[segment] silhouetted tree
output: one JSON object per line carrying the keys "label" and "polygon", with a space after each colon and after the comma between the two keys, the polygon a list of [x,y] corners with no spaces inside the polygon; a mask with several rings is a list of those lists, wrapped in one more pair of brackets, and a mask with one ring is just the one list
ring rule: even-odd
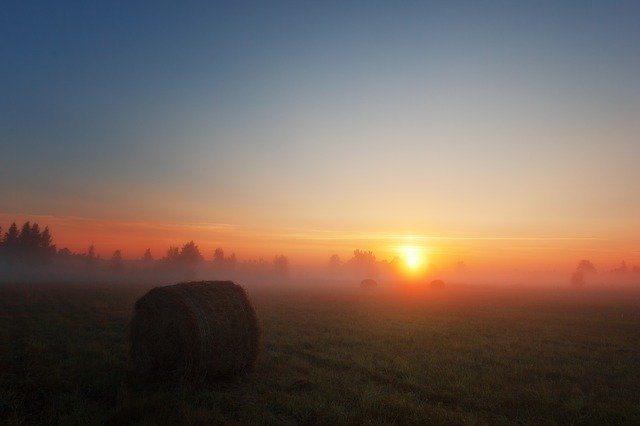
{"label": "silhouetted tree", "polygon": [[190,241],[183,246],[180,253],[180,257],[181,261],[187,264],[196,264],[202,261],[203,258],[199,250],[198,246],[195,245],[194,241]]}
{"label": "silhouetted tree", "polygon": [[57,251],[58,256],[63,257],[63,258],[70,257],[73,255],[71,251],[67,248],[66,247],[61,249]]}
{"label": "silhouetted tree", "polygon": [[10,225],[9,229],[5,235],[4,240],[4,246],[9,249],[13,248],[13,247],[17,246],[18,242],[19,234],[17,226],[15,222],[14,222]]}
{"label": "silhouetted tree", "polygon": [[625,261],[622,261],[620,265],[616,268],[614,268],[612,272],[620,274],[624,274],[628,272],[628,267]]}
{"label": "silhouetted tree", "polygon": [[214,252],[213,261],[214,265],[220,267],[224,267],[224,260],[225,262],[224,256],[224,252],[222,248],[216,248]]}
{"label": "silhouetted tree", "polygon": [[237,264],[237,259],[235,253],[232,253],[231,255],[227,257],[226,261],[229,268],[235,268],[235,267]]}
{"label": "silhouetted tree", "polygon": [[575,271],[572,273],[570,281],[572,285],[577,286],[583,286],[585,283],[585,279],[586,275],[595,273],[596,269],[593,263],[589,260],[583,259],[578,264]]}
{"label": "silhouetted tree", "polygon": [[339,269],[341,265],[342,267],[342,262],[340,258],[337,254],[334,254],[330,256],[328,263],[328,267],[333,270]]}
{"label": "silhouetted tree", "polygon": [[184,277],[191,278],[195,275],[196,267],[203,259],[198,247],[193,241],[186,243],[180,250],[176,247],[170,247],[164,260],[165,265],[175,272],[179,273]]}
{"label": "silhouetted tree", "polygon": [[49,229],[47,225],[41,235],[40,242],[41,246],[46,248],[52,246],[52,242],[53,238],[52,237]]}
{"label": "silhouetted tree", "polygon": [[166,256],[164,260],[167,262],[172,263],[177,263],[180,259],[180,251],[178,247],[174,246],[170,246],[167,252]]}
{"label": "silhouetted tree", "polygon": [[192,240],[184,245],[179,251],[177,247],[171,247],[168,252],[166,260],[168,264],[183,276],[190,279],[194,277],[196,272],[196,267],[203,259],[198,247]]}
{"label": "silhouetted tree", "polygon": [[147,248],[144,253],[144,254],[141,259],[142,262],[146,264],[148,264],[152,263],[154,259],[153,258],[150,248]]}
{"label": "silhouetted tree", "polygon": [[597,272],[597,270],[593,263],[589,260],[583,259],[578,263],[577,270],[582,272],[585,273],[593,273]]}
{"label": "silhouetted tree", "polygon": [[[18,244],[23,250],[33,244],[35,239],[32,233],[32,229],[31,225],[29,221],[26,221],[23,225],[19,234],[18,240]],[[36,226],[35,232],[39,231],[39,228]]]}
{"label": "silhouetted tree", "polygon": [[372,251],[364,251],[357,249],[353,251],[353,258],[349,260],[350,263],[359,264],[365,264],[363,265],[374,264],[376,261],[376,257]]}
{"label": "silhouetted tree", "polygon": [[124,262],[122,256],[121,250],[117,249],[119,250],[115,250],[110,260],[110,267],[113,271],[117,272],[121,272],[124,268]]}
{"label": "silhouetted tree", "polygon": [[231,254],[229,257],[225,257],[223,248],[217,248],[214,252],[213,261],[213,265],[218,269],[224,269],[226,270],[235,268],[237,262],[235,254]]}
{"label": "silhouetted tree", "polygon": [[0,254],[4,260],[11,263],[16,262],[26,262],[34,265],[46,263],[55,253],[55,247],[52,243],[52,238],[47,227],[42,233],[37,223],[32,224],[28,221],[22,225],[20,232],[14,221],[6,234],[0,240]]}
{"label": "silhouetted tree", "polygon": [[86,264],[88,268],[92,268],[96,265],[98,258],[95,251],[95,247],[92,243],[87,250],[87,252],[85,256],[86,260]]}
{"label": "silhouetted tree", "polygon": [[242,263],[242,266],[246,268],[246,269],[250,269],[256,271],[264,271],[268,270],[269,264],[264,258],[260,257],[257,260],[253,259],[248,260]]}
{"label": "silhouetted tree", "polygon": [[369,276],[375,276],[377,272],[376,256],[374,255],[372,251],[365,251],[357,249],[353,253],[353,257],[347,261],[346,265],[351,268],[354,269],[357,274],[363,274]]}

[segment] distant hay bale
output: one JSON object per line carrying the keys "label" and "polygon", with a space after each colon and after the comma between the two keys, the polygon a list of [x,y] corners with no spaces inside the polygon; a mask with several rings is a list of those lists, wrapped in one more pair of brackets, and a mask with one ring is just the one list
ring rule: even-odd
{"label": "distant hay bale", "polygon": [[200,282],[187,282],[169,286],[154,288],[136,302],[130,326],[130,354],[134,370],[146,378],[174,378],[190,381],[200,381],[232,375],[252,370],[258,353],[259,331],[255,312],[243,288],[230,281],[204,281]]}
{"label": "distant hay bale", "polygon": [[378,285],[376,281],[372,279],[365,279],[361,281],[360,285],[362,289],[375,289],[377,286]]}
{"label": "distant hay bale", "polygon": [[432,281],[431,281],[429,285],[432,288],[437,289],[441,289],[445,288],[445,283],[443,280],[437,279]]}

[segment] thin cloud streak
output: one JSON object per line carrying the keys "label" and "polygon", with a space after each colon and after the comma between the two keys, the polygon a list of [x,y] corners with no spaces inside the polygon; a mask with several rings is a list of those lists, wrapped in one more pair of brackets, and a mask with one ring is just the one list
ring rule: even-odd
{"label": "thin cloud streak", "polygon": [[359,240],[363,241],[372,240],[378,241],[382,240],[405,241],[463,241],[467,240],[480,241],[588,241],[594,241],[603,240],[603,238],[588,236],[544,236],[540,237],[534,236],[461,236],[439,235],[410,235],[394,233],[367,232],[355,233],[343,233],[336,231],[323,231],[317,230],[301,231],[297,230],[293,232],[285,232],[269,234],[265,234],[265,236],[281,237],[308,240],[347,241],[354,241]]}

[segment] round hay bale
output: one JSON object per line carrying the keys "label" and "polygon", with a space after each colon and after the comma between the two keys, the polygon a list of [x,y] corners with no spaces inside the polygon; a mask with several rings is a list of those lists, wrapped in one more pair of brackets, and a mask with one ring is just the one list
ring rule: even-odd
{"label": "round hay bale", "polygon": [[365,279],[361,281],[360,285],[362,289],[375,289],[377,286],[378,285],[376,281],[372,279]]}
{"label": "round hay bale", "polygon": [[136,302],[130,326],[130,355],[134,370],[139,374],[148,378],[175,378],[191,381],[197,381],[228,376],[252,370],[258,353],[259,330],[256,316],[243,288],[230,281],[202,281],[180,283],[175,285],[154,288]]}
{"label": "round hay bale", "polygon": [[431,281],[429,285],[432,288],[437,289],[441,289],[445,288],[445,283],[443,280],[437,279],[432,281]]}

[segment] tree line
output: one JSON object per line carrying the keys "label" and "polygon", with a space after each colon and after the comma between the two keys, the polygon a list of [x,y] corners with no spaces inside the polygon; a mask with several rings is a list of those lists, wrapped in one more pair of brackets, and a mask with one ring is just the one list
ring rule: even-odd
{"label": "tree line", "polygon": [[58,249],[53,242],[53,237],[48,227],[41,228],[38,224],[27,221],[20,228],[14,221],[5,232],[0,226],[0,265],[6,270],[14,270],[18,267],[29,268],[35,270],[39,268],[43,269],[54,264],[71,264],[89,269],[101,267],[116,273],[124,272],[129,267],[137,267],[138,269],[175,270],[189,271],[206,265],[218,270],[230,271],[239,268],[250,270],[268,270],[282,276],[287,275],[289,270],[289,259],[281,254],[276,255],[270,263],[261,258],[240,263],[234,253],[227,256],[222,248],[215,249],[211,260],[207,261],[194,241],[190,241],[181,246],[170,246],[164,257],[155,260],[150,248],[146,249],[142,257],[136,260],[125,260],[120,249],[114,251],[110,257],[103,259],[97,253],[95,247],[92,243],[84,253],[76,253],[66,248]]}
{"label": "tree line", "polygon": [[2,235],[2,228],[0,227],[0,258],[6,261],[15,262],[21,262],[35,264],[48,262],[56,253],[56,246],[52,243],[53,239],[48,227],[41,230],[38,224],[26,221],[19,230],[16,222],[12,223],[6,232]]}

